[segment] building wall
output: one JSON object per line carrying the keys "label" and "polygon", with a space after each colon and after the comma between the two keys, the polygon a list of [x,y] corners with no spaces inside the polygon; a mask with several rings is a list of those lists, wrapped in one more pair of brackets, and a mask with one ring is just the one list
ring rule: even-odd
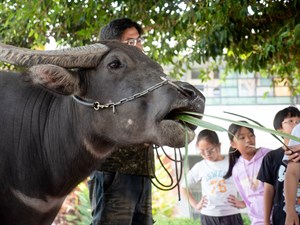
{"label": "building wall", "polygon": [[228,72],[225,81],[223,78],[225,72],[221,69],[216,72],[210,72],[208,80],[204,82],[199,79],[199,68],[196,67],[186,73],[183,79],[194,85],[203,92],[207,99],[207,105],[267,105],[290,104],[295,104],[297,99],[293,97],[289,88],[284,81],[279,82],[277,78],[266,78],[257,73],[246,73]]}

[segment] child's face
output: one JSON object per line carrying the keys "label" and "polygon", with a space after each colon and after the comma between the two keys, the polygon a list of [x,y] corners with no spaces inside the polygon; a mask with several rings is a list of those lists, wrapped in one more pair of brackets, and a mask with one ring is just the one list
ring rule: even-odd
{"label": "child's face", "polygon": [[240,155],[251,155],[255,154],[256,150],[255,145],[256,144],[255,139],[255,135],[248,129],[244,127],[241,127],[241,128],[235,135],[233,139],[233,141],[231,141],[231,146],[236,149],[242,154]]}
{"label": "child's face", "polygon": [[219,161],[221,157],[220,148],[220,144],[218,144],[216,145],[211,143],[204,139],[202,140],[200,140],[197,144],[198,149],[202,157],[207,160],[212,161]]}
{"label": "child's face", "polygon": [[300,117],[288,117],[284,119],[282,123],[282,128],[278,130],[284,133],[291,134],[292,130],[300,121]]}

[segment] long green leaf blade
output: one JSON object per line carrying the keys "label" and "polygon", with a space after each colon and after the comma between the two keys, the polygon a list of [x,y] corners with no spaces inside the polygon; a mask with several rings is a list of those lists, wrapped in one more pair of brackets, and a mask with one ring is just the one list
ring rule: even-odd
{"label": "long green leaf blade", "polygon": [[197,126],[208,129],[216,131],[223,131],[227,132],[227,129],[224,128],[218,125],[213,124],[209,122],[199,119],[189,115],[183,114],[179,114],[181,115],[176,116],[176,118],[183,121],[194,125]]}
{"label": "long green leaf blade", "polygon": [[[262,127],[255,125],[239,121],[235,121],[230,119],[223,118],[221,117],[203,114],[199,113],[191,112],[182,112],[185,114],[197,116],[208,117],[216,119],[221,120],[232,123],[242,126],[251,128],[265,132],[281,136],[282,137],[287,138],[300,142],[300,138],[295,136],[278,131],[277,131],[273,129]],[[192,121],[192,124],[197,125],[197,123],[202,124],[200,121],[202,120],[194,117],[193,120],[192,120],[188,118],[186,122]],[[185,117],[182,117],[181,118],[184,122]],[[198,120],[200,122],[195,122]],[[215,125],[215,126],[220,127],[220,126]]]}

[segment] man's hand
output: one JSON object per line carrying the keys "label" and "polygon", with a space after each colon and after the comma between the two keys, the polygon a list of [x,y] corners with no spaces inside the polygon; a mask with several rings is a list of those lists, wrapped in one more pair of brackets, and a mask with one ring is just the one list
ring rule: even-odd
{"label": "man's hand", "polygon": [[288,149],[285,150],[285,155],[289,156],[288,157],[288,161],[299,162],[300,160],[300,145],[295,145],[293,146],[288,146]]}
{"label": "man's hand", "polygon": [[298,215],[295,210],[290,210],[293,212],[287,213],[286,217],[285,224],[286,225],[299,225],[299,219]]}

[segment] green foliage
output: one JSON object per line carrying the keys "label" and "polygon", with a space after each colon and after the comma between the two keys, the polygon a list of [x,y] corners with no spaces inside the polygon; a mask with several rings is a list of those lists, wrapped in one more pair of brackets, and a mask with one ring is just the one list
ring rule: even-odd
{"label": "green foliage", "polygon": [[[299,71],[300,59],[300,16],[299,12],[300,0],[288,1],[281,0],[277,1],[239,1],[233,0],[219,1],[196,1],[168,0],[160,1],[152,0],[148,1],[122,0],[47,0],[43,1],[37,0],[26,1],[20,0],[3,0],[0,4],[0,41],[9,44],[34,48],[43,47],[52,35],[59,44],[73,46],[89,44],[96,41],[100,28],[114,18],[127,17],[140,22],[145,28],[147,54],[162,64],[174,64],[173,76],[177,78],[184,72],[183,64],[211,62],[219,64],[219,60],[227,62],[227,66],[238,71],[244,70],[249,71],[266,71],[267,76],[271,77],[275,74],[280,76],[289,86],[294,87],[294,93],[300,93],[300,75]],[[201,74],[203,80],[208,79]]]}
{"label": "green foliage", "polygon": [[[154,224],[165,225],[199,225],[199,224],[201,225],[200,220],[201,219],[183,218],[169,218],[164,216],[158,215],[160,216],[154,216],[154,220],[157,222]],[[244,225],[250,225],[251,223],[249,217],[246,215],[248,214],[242,214],[242,218],[243,218]]]}
{"label": "green foliage", "polygon": [[[175,196],[173,191],[165,191],[160,189],[161,185],[160,186],[157,182],[156,183],[154,178],[153,177],[153,182],[155,182],[156,186],[152,184],[152,212],[154,216],[158,216],[171,217],[173,214],[174,206],[177,200],[177,196],[176,195]],[[159,160],[155,160],[155,174],[160,183],[161,183],[165,185],[170,185],[171,181],[166,172],[159,162]],[[167,171],[171,171],[171,164],[170,162],[168,163],[164,163],[164,165],[167,170]],[[162,155],[161,158],[162,161],[165,162],[166,156]]]}
{"label": "green foliage", "polygon": [[250,225],[251,223],[251,222],[247,214],[242,214],[242,217],[244,225]]}
{"label": "green foliage", "polygon": [[199,225],[201,219],[195,220],[191,218],[171,218],[164,216],[160,215],[158,216],[154,216],[154,221],[156,221],[155,224],[164,225]]}
{"label": "green foliage", "polygon": [[74,213],[72,214],[67,214],[66,216],[66,220],[67,224],[85,225],[90,224],[91,220],[92,220],[91,211],[91,207],[89,197],[89,193],[87,185],[85,182],[79,184],[77,190],[75,190],[75,196],[77,196],[76,202],[74,206]]}
{"label": "green foliage", "polygon": [[88,225],[90,224],[92,219],[91,214],[91,207],[89,199],[89,194],[87,184],[87,182],[82,182],[76,187],[74,191],[69,194],[62,207],[53,224],[54,225]]}

